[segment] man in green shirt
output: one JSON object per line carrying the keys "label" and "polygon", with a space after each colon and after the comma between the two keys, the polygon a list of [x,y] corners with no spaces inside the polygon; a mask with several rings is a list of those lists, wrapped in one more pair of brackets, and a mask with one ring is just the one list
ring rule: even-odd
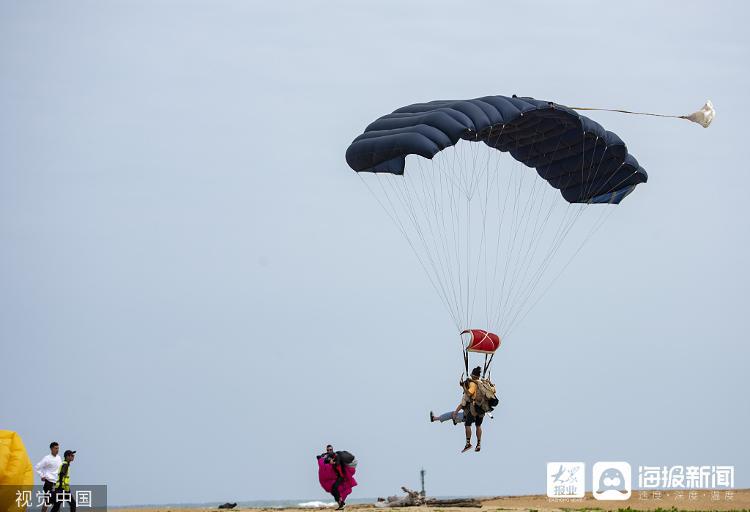
{"label": "man in green shirt", "polygon": [[59,512],[63,503],[68,502],[71,512],[76,512],[76,503],[74,497],[71,492],[70,483],[70,465],[74,460],[76,451],[66,450],[64,453],[64,460],[59,470],[56,486],[54,490],[54,498],[55,503],[50,512]]}

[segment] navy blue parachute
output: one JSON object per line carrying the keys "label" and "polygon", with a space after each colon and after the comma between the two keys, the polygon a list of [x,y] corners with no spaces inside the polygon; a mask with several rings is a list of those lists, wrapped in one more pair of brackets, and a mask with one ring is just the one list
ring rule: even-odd
{"label": "navy blue parachute", "polygon": [[628,152],[625,143],[616,135],[590,119],[562,105],[530,98],[489,96],[470,100],[435,101],[403,107],[374,121],[351,144],[346,153],[347,164],[357,172],[403,174],[407,155],[414,154],[430,159],[445,148],[455,145],[459,140],[480,141],[497,150],[510,153],[513,158],[536,170],[539,175],[553,187],[560,190],[564,199],[570,203],[618,203],[639,184],[647,181],[647,173]]}
{"label": "navy blue parachute", "polygon": [[[406,106],[373,122],[349,146],[345,158],[405,237],[460,333],[486,331],[506,340],[586,243],[617,208],[599,208],[595,204],[618,204],[641,183],[647,182],[647,175],[618,136],[566,106],[530,98],[490,96],[471,100],[437,101]],[[471,349],[470,340],[462,339],[466,356]]]}

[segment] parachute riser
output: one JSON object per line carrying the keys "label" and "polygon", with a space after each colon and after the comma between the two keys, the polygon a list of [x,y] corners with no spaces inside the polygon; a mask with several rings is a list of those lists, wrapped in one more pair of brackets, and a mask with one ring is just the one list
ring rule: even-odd
{"label": "parachute riser", "polygon": [[[490,370],[491,364],[495,354],[494,353],[490,354],[484,354],[484,362],[482,368],[481,378],[490,378],[491,372]],[[469,367],[469,352],[464,347],[463,351],[464,367],[464,371],[461,376],[461,382],[464,382],[464,377],[469,378],[470,374]]]}

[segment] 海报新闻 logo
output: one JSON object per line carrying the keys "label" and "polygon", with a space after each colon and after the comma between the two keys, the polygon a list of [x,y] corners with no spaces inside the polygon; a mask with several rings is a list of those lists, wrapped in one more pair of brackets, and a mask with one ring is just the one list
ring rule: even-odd
{"label": "\u6d77\u62a5\u65b0\u95fb logo", "polygon": [[594,464],[592,474],[592,493],[595,499],[602,500],[626,500],[631,497],[632,486],[631,479],[632,477],[630,464],[626,462],[598,462]]}

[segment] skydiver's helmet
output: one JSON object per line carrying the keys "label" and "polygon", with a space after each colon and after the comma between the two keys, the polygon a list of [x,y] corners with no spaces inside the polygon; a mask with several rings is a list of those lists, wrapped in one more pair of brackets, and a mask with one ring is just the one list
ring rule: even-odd
{"label": "skydiver's helmet", "polygon": [[478,378],[481,376],[481,372],[482,370],[480,366],[477,366],[472,370],[471,375],[474,378]]}

